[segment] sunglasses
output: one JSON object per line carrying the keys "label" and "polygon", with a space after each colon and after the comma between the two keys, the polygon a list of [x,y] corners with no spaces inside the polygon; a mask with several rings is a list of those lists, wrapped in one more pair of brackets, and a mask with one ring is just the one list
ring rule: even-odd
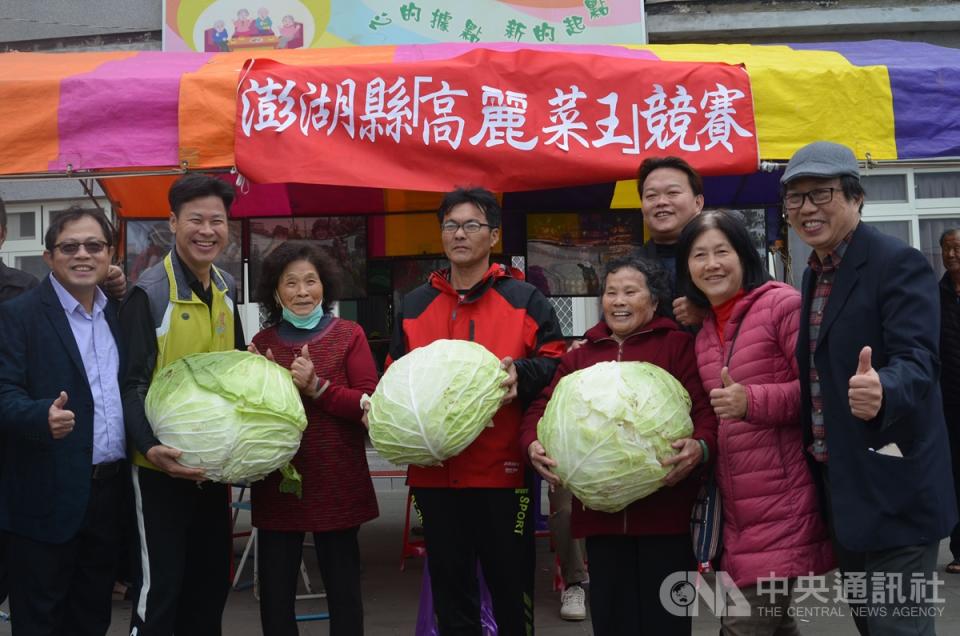
{"label": "sunglasses", "polygon": [[53,249],[59,249],[64,255],[74,255],[78,253],[81,245],[89,255],[93,255],[98,254],[108,247],[108,243],[104,241],[93,240],[83,242],[67,241],[55,245]]}

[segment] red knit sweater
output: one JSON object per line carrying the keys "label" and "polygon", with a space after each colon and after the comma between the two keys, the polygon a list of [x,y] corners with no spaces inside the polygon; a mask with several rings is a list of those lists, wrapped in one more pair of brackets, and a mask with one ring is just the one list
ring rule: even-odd
{"label": "red knit sweater", "polygon": [[[308,422],[299,450],[292,462],[303,478],[303,498],[278,492],[280,477],[276,472],[252,486],[252,514],[254,526],[270,530],[319,532],[354,527],[378,516],[378,508],[366,458],[364,428],[361,421],[360,399],[363,393],[372,393],[377,383],[376,367],[362,329],[355,323],[340,319],[335,320],[307,344],[318,377],[331,382],[329,388],[315,401],[304,398]],[[303,345],[282,341],[274,326],[255,335],[253,342],[261,352],[271,349],[278,364],[288,368]]]}

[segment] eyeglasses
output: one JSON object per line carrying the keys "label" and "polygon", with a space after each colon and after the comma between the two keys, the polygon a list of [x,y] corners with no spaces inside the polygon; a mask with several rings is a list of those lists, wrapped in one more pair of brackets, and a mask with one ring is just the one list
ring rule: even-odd
{"label": "eyeglasses", "polygon": [[819,188],[808,191],[809,192],[787,194],[784,198],[784,207],[789,211],[796,211],[803,207],[805,199],[809,198],[812,204],[817,205],[823,205],[832,201],[833,195],[838,188],[828,187],[830,188]]}
{"label": "eyeglasses", "polygon": [[59,249],[64,255],[74,255],[78,253],[81,245],[89,255],[93,255],[101,253],[109,245],[106,241],[92,240],[83,242],[67,241],[55,245],[53,249]]}
{"label": "eyeglasses", "polygon": [[496,227],[489,224],[473,220],[470,220],[463,223],[462,224],[454,221],[446,221],[441,224],[441,229],[443,233],[455,233],[462,228],[466,234],[472,234],[480,231],[484,226],[489,228]]}

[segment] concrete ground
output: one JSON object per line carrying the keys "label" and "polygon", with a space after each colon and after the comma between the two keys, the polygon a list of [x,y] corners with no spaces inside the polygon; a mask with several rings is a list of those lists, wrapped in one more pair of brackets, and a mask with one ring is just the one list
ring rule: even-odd
{"label": "concrete ground", "polygon": [[[407,490],[401,487],[402,481],[378,479],[377,483],[381,517],[363,527],[360,537],[364,566],[364,593],[366,632],[368,636],[411,636],[415,632],[423,567],[421,558],[408,559],[405,571],[400,572],[400,550]],[[535,602],[536,630],[540,636],[568,636],[592,634],[589,620],[578,623],[564,622],[559,617],[559,594],[552,591],[553,558],[547,538],[538,539],[538,565]],[[807,599],[799,604],[800,628],[805,635],[856,636],[847,606]],[[231,592],[224,618],[224,634],[228,636],[260,635],[258,604],[250,587]],[[944,598],[942,618],[937,621],[938,634],[960,634],[960,575],[940,575],[945,582],[940,596]],[[131,610],[130,601],[115,601],[110,636],[126,636]],[[694,636],[716,635],[719,630],[719,622],[701,603],[701,615],[694,619]],[[300,634],[314,636],[329,634],[326,621],[299,623]],[[301,615],[322,612],[325,608],[323,599],[298,600],[297,609]],[[322,588],[314,556],[305,550],[307,570],[315,587]],[[945,541],[940,549],[939,570],[949,559]],[[9,623],[0,623],[0,634],[10,634]],[[250,580],[252,572],[249,564],[244,568],[243,579]],[[243,549],[242,540],[238,540],[237,549]]]}

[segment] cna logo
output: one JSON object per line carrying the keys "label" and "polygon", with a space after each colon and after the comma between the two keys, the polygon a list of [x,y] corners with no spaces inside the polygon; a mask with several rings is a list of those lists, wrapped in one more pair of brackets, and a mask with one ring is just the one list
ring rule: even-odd
{"label": "cna logo", "polygon": [[699,572],[678,571],[670,574],[662,582],[659,593],[662,606],[671,614],[677,616],[698,616],[700,604],[696,600],[701,599],[714,616],[750,616],[751,612],[750,604],[726,572],[717,571],[713,587],[708,582]]}

